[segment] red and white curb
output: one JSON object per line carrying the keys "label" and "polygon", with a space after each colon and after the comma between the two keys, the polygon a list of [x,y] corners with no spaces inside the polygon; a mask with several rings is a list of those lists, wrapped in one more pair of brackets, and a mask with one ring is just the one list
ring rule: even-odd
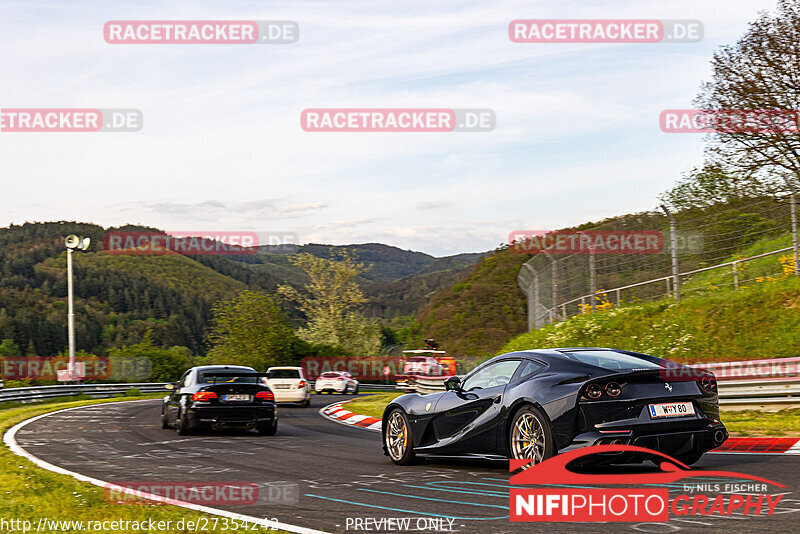
{"label": "red and white curb", "polygon": [[722,445],[710,452],[717,453],[774,454],[796,454],[800,455],[800,438],[794,437],[779,438],[767,437],[730,437]]}
{"label": "red and white curb", "polygon": [[[7,431],[3,437],[3,441],[14,454],[24,457],[39,467],[55,473],[67,475],[80,481],[86,482],[107,489],[136,496],[140,498],[177,506],[199,512],[223,517],[264,527],[268,530],[281,530],[301,534],[327,534],[322,531],[232,512],[207,506],[182,501],[155,494],[129,488],[74,472],[52,464],[35,456],[24,449],[16,442],[16,433],[27,425],[42,418],[55,414],[98,405],[88,405],[49,412],[20,422]],[[138,400],[136,401],[121,401],[124,402],[147,402],[147,400]]]}
{"label": "red and white curb", "polygon": [[319,413],[324,417],[341,424],[351,425],[373,431],[380,432],[382,424],[380,419],[355,413],[340,407],[351,400],[347,400],[329,405],[321,409]]}

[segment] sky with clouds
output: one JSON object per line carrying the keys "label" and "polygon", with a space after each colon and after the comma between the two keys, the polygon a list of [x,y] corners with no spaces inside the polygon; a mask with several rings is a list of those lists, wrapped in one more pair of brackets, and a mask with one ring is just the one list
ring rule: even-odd
{"label": "sky with clouds", "polygon": [[[144,128],[135,133],[0,133],[0,226],[28,221],[79,220],[108,226],[132,223],[174,230],[292,232],[303,242],[341,244],[379,242],[438,255],[489,250],[506,240],[511,230],[555,228],[656,207],[658,195],[703,159],[702,135],[665,133],[658,128],[661,109],[687,108],[710,73],[709,60],[718,47],[736,42],[760,10],[774,10],[776,0],[562,1],[330,1],[214,2],[170,0],[133,2],[4,0],[0,5],[0,107],[137,108],[144,113]],[[294,20],[300,25],[300,40],[290,45],[111,45],[102,38],[106,20],[149,20]],[[508,22],[517,19],[700,19],[704,25],[704,40],[697,43],[619,44],[515,44],[508,39]],[[299,115],[305,108],[492,108],[498,121],[492,132],[406,133],[327,133],[302,131]]]}

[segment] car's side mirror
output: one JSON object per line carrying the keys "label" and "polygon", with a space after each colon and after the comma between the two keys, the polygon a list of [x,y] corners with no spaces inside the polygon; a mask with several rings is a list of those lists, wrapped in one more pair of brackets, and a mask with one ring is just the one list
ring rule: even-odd
{"label": "car's side mirror", "polygon": [[175,384],[169,383],[164,385],[165,389],[170,390],[176,389],[175,388]]}
{"label": "car's side mirror", "polygon": [[444,383],[445,389],[448,391],[455,391],[459,390],[461,386],[461,382],[460,378],[453,376],[455,377],[448,378]]}

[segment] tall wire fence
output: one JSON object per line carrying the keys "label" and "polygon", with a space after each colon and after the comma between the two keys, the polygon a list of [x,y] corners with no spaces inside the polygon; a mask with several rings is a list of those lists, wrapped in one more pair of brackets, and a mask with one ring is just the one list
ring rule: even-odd
{"label": "tall wire fence", "polygon": [[800,258],[798,254],[797,199],[795,195],[750,198],[728,203],[725,208],[700,208],[671,213],[665,208],[615,219],[574,232],[658,232],[663,238],[663,247],[655,253],[601,253],[590,247],[579,252],[561,253],[554,247],[540,249],[523,265],[518,274],[518,284],[528,299],[528,325],[530,330],[579,314],[599,311],[626,303],[684,297],[727,287],[737,288],[800,275]]}

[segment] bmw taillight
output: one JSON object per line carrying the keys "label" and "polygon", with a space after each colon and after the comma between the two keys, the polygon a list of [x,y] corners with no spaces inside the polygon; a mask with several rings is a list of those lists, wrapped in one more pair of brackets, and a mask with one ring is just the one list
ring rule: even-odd
{"label": "bmw taillight", "polygon": [[217,394],[212,391],[199,391],[194,393],[192,397],[192,401],[207,401],[211,399],[217,399]]}
{"label": "bmw taillight", "polygon": [[270,401],[274,401],[274,394],[270,391],[260,391],[256,393],[255,397],[258,399]]}
{"label": "bmw taillight", "polygon": [[306,382],[302,380],[297,384],[298,389],[304,388],[306,384]]}
{"label": "bmw taillight", "polygon": [[701,388],[707,392],[712,393],[717,392],[717,382],[715,377],[711,376],[703,376],[700,381]]}

